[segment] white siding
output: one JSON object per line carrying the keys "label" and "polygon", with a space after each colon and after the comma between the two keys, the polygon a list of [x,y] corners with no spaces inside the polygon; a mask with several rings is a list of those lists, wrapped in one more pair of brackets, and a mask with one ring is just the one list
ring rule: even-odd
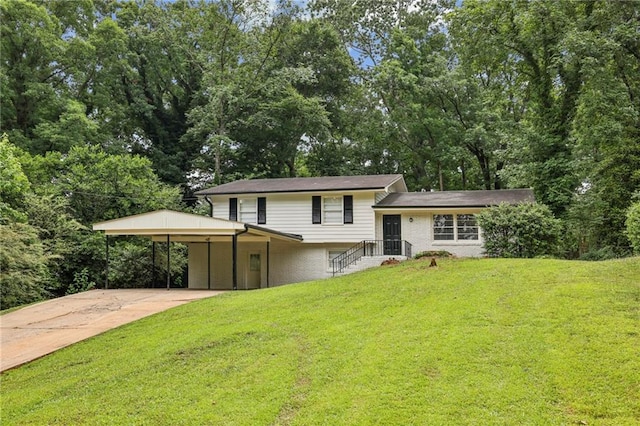
{"label": "white siding", "polygon": [[[266,197],[267,220],[265,224],[259,225],[276,231],[302,235],[305,243],[342,242],[356,243],[366,239],[372,239],[374,235],[375,214],[372,208],[375,202],[375,194],[372,190],[367,192],[332,192],[310,193],[274,194],[260,194]],[[353,224],[330,225],[326,224],[312,224],[312,199],[314,195],[321,196],[334,196],[353,195]],[[229,219],[229,196],[212,196],[214,217]],[[247,194],[246,196],[238,194],[237,198],[256,198],[256,194]]]}

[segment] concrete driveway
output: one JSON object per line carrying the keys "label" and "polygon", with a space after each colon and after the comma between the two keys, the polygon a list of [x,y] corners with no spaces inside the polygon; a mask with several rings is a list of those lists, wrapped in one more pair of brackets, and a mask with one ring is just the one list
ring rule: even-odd
{"label": "concrete driveway", "polygon": [[215,296],[224,292],[219,291],[178,289],[116,289],[112,290],[93,290],[47,301],[25,307],[19,310],[0,316],[0,372],[26,363],[62,348],[108,330],[158,312],[199,299]]}

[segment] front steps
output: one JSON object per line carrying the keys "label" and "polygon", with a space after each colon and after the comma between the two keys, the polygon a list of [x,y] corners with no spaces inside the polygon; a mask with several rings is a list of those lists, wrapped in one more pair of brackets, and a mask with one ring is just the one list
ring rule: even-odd
{"label": "front steps", "polygon": [[385,255],[383,256],[364,256],[354,263],[345,268],[342,272],[334,274],[337,276],[341,276],[371,268],[379,266],[386,260],[395,259],[399,261],[403,261],[407,259],[407,256],[395,255]]}

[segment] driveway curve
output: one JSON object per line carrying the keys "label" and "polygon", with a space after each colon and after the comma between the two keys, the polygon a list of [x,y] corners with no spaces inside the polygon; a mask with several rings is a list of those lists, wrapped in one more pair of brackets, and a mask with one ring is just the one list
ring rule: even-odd
{"label": "driveway curve", "polygon": [[115,289],[111,290],[93,290],[42,302],[0,316],[0,372],[13,368],[100,333],[164,310],[196,300],[219,295],[222,291],[184,289]]}

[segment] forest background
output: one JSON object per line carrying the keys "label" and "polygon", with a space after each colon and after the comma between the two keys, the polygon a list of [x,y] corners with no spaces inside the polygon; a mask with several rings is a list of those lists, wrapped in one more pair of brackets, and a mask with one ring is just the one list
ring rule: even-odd
{"label": "forest background", "polygon": [[[537,201],[548,206],[562,224],[561,242],[554,254],[568,258],[597,259],[629,255],[632,247],[625,231],[625,215],[631,205],[640,201],[640,2],[591,0],[485,1],[412,0],[372,1],[310,0],[306,2],[235,0],[150,2],[97,0],[6,0],[1,2],[0,147],[0,271],[2,308],[44,298],[85,290],[105,281],[105,237],[91,231],[92,223],[161,208],[203,211],[192,195],[195,190],[243,178],[403,173],[410,190],[459,190],[533,187]],[[149,286],[152,282],[150,241],[124,237],[111,240],[110,282],[120,287]],[[183,246],[172,245],[172,280],[179,285],[186,260]],[[167,268],[160,254],[155,262],[160,273]]]}

